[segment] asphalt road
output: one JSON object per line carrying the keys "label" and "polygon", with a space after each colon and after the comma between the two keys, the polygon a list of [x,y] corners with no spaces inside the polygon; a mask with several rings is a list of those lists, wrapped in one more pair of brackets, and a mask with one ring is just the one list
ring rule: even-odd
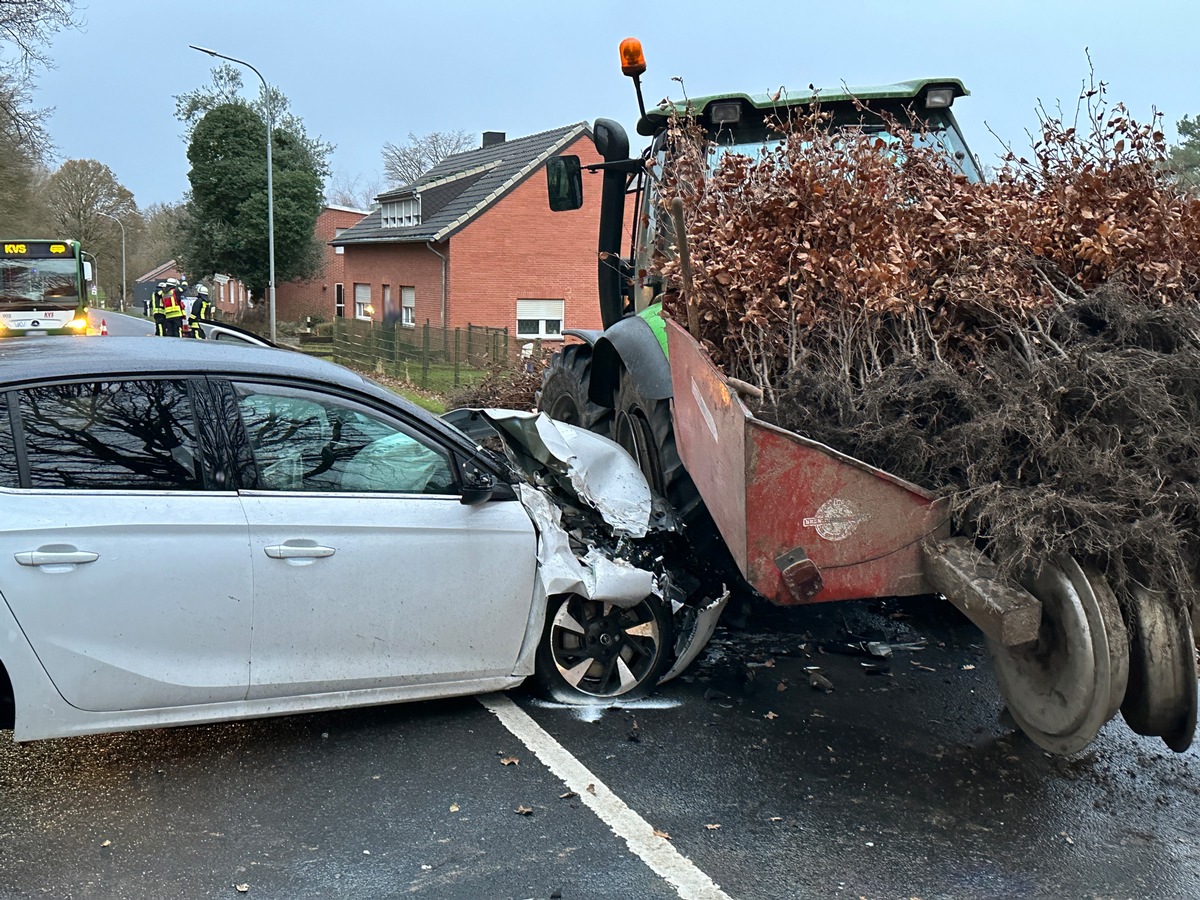
{"label": "asphalt road", "polygon": [[[745,631],[721,629],[704,657],[685,676],[634,707],[584,711],[552,706],[519,692],[510,697],[546,734],[537,753],[476,699],[16,745],[0,734],[0,897],[236,897],[260,898],[425,896],[436,897],[670,898],[679,896],[933,898],[1104,897],[1200,897],[1197,750],[1178,755],[1112,721],[1092,748],[1069,761],[1051,758],[997,721],[1000,704],[978,635],[949,608],[930,600],[844,605],[752,617]],[[622,801],[633,820],[647,822],[693,876],[721,887],[709,894],[675,870],[611,829],[623,827]],[[866,658],[836,653],[848,633],[892,641],[926,641],[923,649],[895,650],[888,673],[867,674]],[[830,694],[810,687],[807,667],[816,665],[834,688]]]}
{"label": "asphalt road", "polygon": [[110,310],[91,308],[89,312],[89,325],[98,332],[103,322],[107,327],[109,335],[148,335],[153,333],[153,322],[141,316],[123,314]]}

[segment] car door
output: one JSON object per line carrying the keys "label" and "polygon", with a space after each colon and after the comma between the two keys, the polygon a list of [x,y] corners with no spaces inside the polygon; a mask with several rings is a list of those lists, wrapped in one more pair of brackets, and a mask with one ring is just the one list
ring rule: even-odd
{"label": "car door", "polygon": [[255,483],[240,492],[250,529],[254,578],[254,627],[250,698],[281,696],[462,680],[511,674],[525,635],[532,602],[536,541],[531,521],[518,501],[487,502],[472,506],[461,503],[454,453],[426,434],[398,408],[392,414],[343,396],[295,386],[242,383],[233,386],[254,463]]}
{"label": "car door", "polygon": [[251,598],[247,524],[235,490],[219,490],[203,425],[215,414],[204,381],[143,378],[49,384],[7,392],[0,422],[9,443],[0,454],[19,463],[0,491],[0,591],[55,687],[70,705],[92,711],[151,709],[245,699],[249,677]]}

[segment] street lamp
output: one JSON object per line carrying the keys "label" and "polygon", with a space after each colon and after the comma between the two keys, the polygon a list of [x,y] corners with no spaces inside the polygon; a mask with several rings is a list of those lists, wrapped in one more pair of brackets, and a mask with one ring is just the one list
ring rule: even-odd
{"label": "street lamp", "polygon": [[126,289],[126,259],[125,232],[123,224],[120,219],[114,215],[97,210],[98,213],[117,222],[121,229],[122,253],[122,289],[119,310],[124,313],[127,298]]}
{"label": "street lamp", "polygon": [[269,258],[269,336],[272,343],[276,342],[276,297],[273,204],[272,149],[273,121],[269,86],[259,71],[250,63],[217,52],[213,50],[189,44],[189,47],[216,58],[224,59],[247,67],[255,73],[263,84],[267,123],[267,180],[268,202]]}

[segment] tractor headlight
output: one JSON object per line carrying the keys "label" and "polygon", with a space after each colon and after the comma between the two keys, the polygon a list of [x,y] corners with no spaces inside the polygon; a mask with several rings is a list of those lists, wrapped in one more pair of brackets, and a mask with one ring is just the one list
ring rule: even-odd
{"label": "tractor headlight", "polygon": [[949,108],[952,104],[954,97],[954,90],[951,88],[938,88],[927,91],[925,98],[925,106],[929,109],[934,109]]}
{"label": "tractor headlight", "polygon": [[88,319],[85,317],[77,317],[67,323],[67,327],[73,330],[80,331],[85,330],[88,326]]}

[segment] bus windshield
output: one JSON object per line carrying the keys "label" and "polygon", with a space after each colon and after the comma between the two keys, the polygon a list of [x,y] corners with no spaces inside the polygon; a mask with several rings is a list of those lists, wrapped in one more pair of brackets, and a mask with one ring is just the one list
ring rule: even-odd
{"label": "bus windshield", "polygon": [[0,258],[0,308],[34,308],[75,309],[80,302],[76,259],[69,258],[44,259],[18,258]]}

